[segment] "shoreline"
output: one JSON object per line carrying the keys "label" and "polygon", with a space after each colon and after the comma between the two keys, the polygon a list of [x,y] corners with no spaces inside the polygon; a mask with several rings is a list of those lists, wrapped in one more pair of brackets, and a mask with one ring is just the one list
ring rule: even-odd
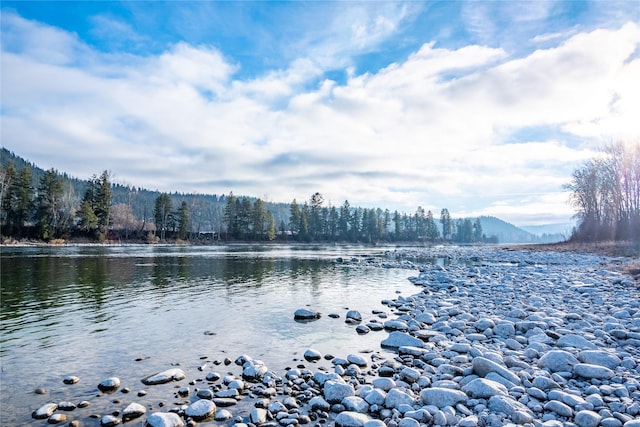
{"label": "shoreline", "polygon": [[[615,419],[626,427],[640,426],[640,291],[621,273],[610,270],[610,260],[594,254],[574,254],[567,260],[567,253],[480,247],[423,248],[423,255],[479,259],[478,265],[420,266],[420,274],[410,280],[422,289],[414,295],[384,301],[393,314],[383,325],[389,336],[380,345],[398,349],[395,357],[386,357],[379,352],[343,355],[329,359],[333,370],[314,367],[318,356],[300,358],[301,363],[282,374],[271,371],[262,362],[243,355],[235,359],[240,378],[206,377],[206,382],[187,377],[190,383],[210,392],[195,392],[173,402],[183,402],[168,408],[155,406],[149,410],[188,424],[198,401],[209,400],[217,405],[217,415],[202,414],[204,424],[222,415],[233,417],[216,421],[239,427],[254,425],[287,427],[317,423],[342,427],[416,427],[435,424],[471,427],[512,423],[530,426],[554,426],[569,422],[581,425],[613,425]],[[235,404],[244,408],[233,416]],[[240,389],[230,385],[241,378]],[[118,411],[118,417],[128,413],[126,409]]]}

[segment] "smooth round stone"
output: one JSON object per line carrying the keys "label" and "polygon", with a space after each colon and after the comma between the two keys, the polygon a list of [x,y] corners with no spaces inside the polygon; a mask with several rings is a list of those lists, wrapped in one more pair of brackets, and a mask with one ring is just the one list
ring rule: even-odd
{"label": "smooth round stone", "polygon": [[113,427],[120,424],[122,420],[112,415],[104,415],[106,416],[101,417],[100,423],[101,427]]}
{"label": "smooth round stone", "polygon": [[36,419],[43,419],[48,418],[57,410],[58,406],[56,403],[46,403],[37,409],[37,410],[32,413],[32,417]]}
{"label": "smooth round stone", "polygon": [[349,320],[353,321],[358,322],[362,321],[362,316],[360,312],[356,310],[351,310],[347,312],[346,316],[346,320],[349,321]]}
{"label": "smooth round stone", "polygon": [[555,400],[551,400],[544,405],[544,410],[553,412],[563,417],[569,417],[573,416],[573,410],[567,405],[561,402]]}
{"label": "smooth round stone", "polygon": [[98,384],[98,387],[101,391],[106,392],[112,392],[117,390],[120,386],[120,382],[119,378],[115,377],[111,377],[103,380]]}
{"label": "smooth round stone", "polygon": [[356,332],[361,335],[368,334],[370,331],[371,333],[371,328],[366,325],[358,325],[356,328]]}
{"label": "smooth round stone", "polygon": [[67,416],[64,414],[53,414],[48,418],[47,422],[50,424],[56,424],[64,422],[67,420]]}
{"label": "smooth round stone", "polygon": [[354,354],[349,354],[347,357],[347,361],[360,367],[366,367],[367,365],[367,359],[364,357],[360,355]]}
{"label": "smooth round stone", "polygon": [[200,389],[196,394],[196,396],[200,399],[212,400],[215,396],[214,393],[211,389]]}
{"label": "smooth round stone", "polygon": [[448,406],[454,406],[458,403],[466,401],[467,395],[462,391],[439,387],[425,388],[420,392],[420,396],[423,402],[427,405],[432,405],[441,408]]}
{"label": "smooth round stone", "polygon": [[576,424],[580,427],[598,427],[602,417],[596,412],[587,410],[583,410],[576,413],[574,420],[575,424]]}
{"label": "smooth round stone", "polygon": [[589,379],[609,379],[615,375],[612,370],[603,366],[582,363],[578,363],[580,364],[575,365],[573,369],[574,374],[581,377]]}
{"label": "smooth round stone", "polygon": [[172,412],[166,413],[158,412],[150,415],[147,419],[147,426],[152,427],[184,427],[184,422],[181,417],[177,414]]}
{"label": "smooth round stone", "polygon": [[308,348],[304,353],[304,358],[308,361],[317,361],[321,359],[322,359],[322,355],[319,351],[312,349]]}
{"label": "smooth round stone", "polygon": [[371,420],[368,415],[350,411],[343,411],[336,416],[334,421],[336,427],[362,427]]}
{"label": "smooth round stone", "polygon": [[155,385],[168,383],[172,381],[180,381],[186,377],[185,373],[181,369],[175,368],[156,373],[146,377],[142,380],[143,384],[148,385]]}
{"label": "smooth round stone", "polygon": [[211,372],[206,375],[205,379],[210,382],[215,382],[220,380],[221,379],[221,375],[219,373],[215,372]]}
{"label": "smooth round stone", "polygon": [[132,402],[123,410],[122,415],[122,420],[126,422],[140,417],[146,413],[146,408],[142,405],[135,402]]}
{"label": "smooth round stone", "polygon": [[215,417],[214,416],[215,421],[227,421],[234,417],[233,416],[231,412],[225,409],[223,409],[216,412]]}
{"label": "smooth round stone", "polygon": [[72,411],[76,409],[77,408],[76,404],[67,401],[63,401],[63,402],[58,403],[58,410],[67,411]]}
{"label": "smooth round stone", "polygon": [[297,309],[294,313],[294,319],[297,320],[315,320],[320,318],[321,317],[321,313],[304,308],[299,308],[301,309]]}
{"label": "smooth round stone", "polygon": [[478,398],[487,399],[495,395],[507,395],[507,388],[503,385],[494,381],[483,378],[476,378],[461,388],[470,398]]}
{"label": "smooth round stone", "polygon": [[75,376],[68,376],[63,379],[63,383],[66,384],[70,385],[75,384],[79,382],[79,377]]}
{"label": "smooth round stone", "polygon": [[185,410],[185,415],[192,418],[196,421],[200,421],[214,416],[216,412],[216,405],[211,400],[202,399],[194,402],[188,406]]}

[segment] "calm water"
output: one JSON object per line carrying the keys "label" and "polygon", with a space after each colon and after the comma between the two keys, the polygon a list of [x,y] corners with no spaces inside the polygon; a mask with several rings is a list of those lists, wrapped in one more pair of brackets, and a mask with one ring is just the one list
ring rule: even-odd
{"label": "calm water", "polygon": [[[46,402],[91,400],[101,379],[115,375],[134,391],[145,387],[139,382],[144,376],[178,365],[186,372],[188,379],[201,377],[216,367],[210,362],[246,354],[264,361],[270,369],[283,374],[284,368],[299,364],[305,349],[312,348],[341,357],[366,349],[382,351],[378,343],[388,335],[380,331],[358,336],[354,327],[343,323],[346,309],[358,309],[366,319],[375,319],[371,309],[387,309],[380,300],[415,294],[420,290],[406,280],[416,271],[355,266],[335,263],[334,258],[381,254],[385,248],[342,247],[248,246],[185,247],[162,246],[82,246],[78,247],[1,247],[1,266],[0,360],[1,364],[0,403],[2,425],[46,425],[46,420],[31,420],[31,412]],[[320,320],[308,323],[294,322],[294,310],[306,306],[324,313]],[[82,380],[74,386],[63,385],[62,379],[68,375],[76,375]],[[112,410],[107,403],[89,406],[94,413]],[[85,425],[99,425],[99,420],[82,419]],[[44,387],[48,394],[38,395],[33,392],[38,387]],[[77,410],[68,414],[70,419],[81,418]],[[329,313],[340,313],[340,319],[328,318]],[[232,365],[218,368],[220,372],[233,369]],[[126,401],[139,401],[132,392]]]}

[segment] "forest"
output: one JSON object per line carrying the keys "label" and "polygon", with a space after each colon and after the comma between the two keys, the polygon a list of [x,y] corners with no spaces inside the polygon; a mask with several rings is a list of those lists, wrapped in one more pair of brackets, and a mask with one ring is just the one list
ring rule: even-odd
{"label": "forest", "polygon": [[81,241],[133,241],[150,243],[172,241],[203,243],[217,241],[247,241],[352,242],[368,243],[381,242],[428,242],[447,241],[461,243],[497,242],[497,238],[484,236],[480,219],[452,219],[447,209],[442,209],[437,220],[431,212],[419,207],[411,214],[386,209],[351,206],[347,200],[340,206],[326,204],[322,194],[315,192],[308,200],[298,203],[295,199],[289,204],[264,202],[260,199],[230,194],[225,196],[171,193],[161,193],[112,183],[108,172],[104,171],[86,181],[71,178],[52,169],[45,172],[3,148],[3,161],[0,169],[1,231],[3,239],[34,239],[48,241],[75,239]]}

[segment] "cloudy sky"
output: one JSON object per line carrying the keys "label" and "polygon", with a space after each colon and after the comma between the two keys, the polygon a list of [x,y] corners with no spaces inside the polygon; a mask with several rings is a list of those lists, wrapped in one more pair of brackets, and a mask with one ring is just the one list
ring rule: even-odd
{"label": "cloudy sky", "polygon": [[437,2],[399,1],[298,1],[294,2],[240,1],[107,2],[2,1],[1,9],[1,145],[44,168],[54,168],[84,179],[108,169],[114,181],[155,190],[256,196],[271,201],[307,200],[317,190],[330,202],[414,212],[418,205],[437,213],[445,206],[455,216],[494,215],[518,225],[565,222],[574,214],[562,189],[575,169],[607,142],[640,139],[640,8],[637,1],[460,1]]}

